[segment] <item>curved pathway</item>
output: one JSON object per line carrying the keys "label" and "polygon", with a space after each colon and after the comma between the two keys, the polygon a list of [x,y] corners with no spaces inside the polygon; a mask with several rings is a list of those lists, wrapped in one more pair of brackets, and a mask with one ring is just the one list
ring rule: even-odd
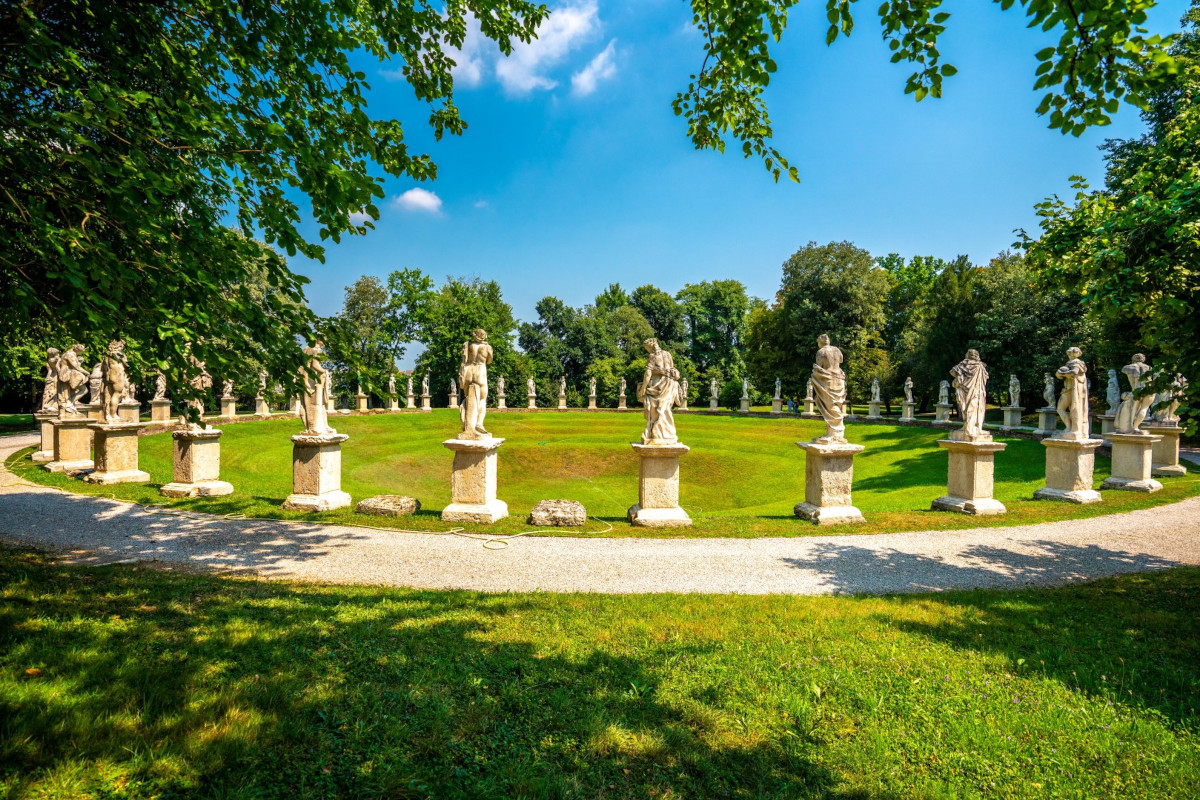
{"label": "curved pathway", "polygon": [[[213,516],[152,513],[125,502],[71,494],[26,483],[0,467],[0,539],[60,551],[68,562],[88,564],[151,562],[306,581],[468,590],[634,593],[663,592],[820,594],[918,592],[959,588],[1055,585],[1121,573],[1147,571],[1200,562],[1200,496],[1162,507],[1097,518],[1034,525],[941,532],[745,539],[662,539],[527,537],[511,539],[507,549],[486,549],[478,539],[443,534],[388,532],[344,526],[262,520],[224,520]],[[0,459],[37,441],[34,435],[0,437]]]}

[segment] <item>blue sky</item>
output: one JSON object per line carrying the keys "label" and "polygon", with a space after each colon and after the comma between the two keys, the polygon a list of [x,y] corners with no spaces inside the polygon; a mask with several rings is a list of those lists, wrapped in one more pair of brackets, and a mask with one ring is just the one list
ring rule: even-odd
{"label": "blue sky", "polygon": [[[390,181],[375,230],[328,247],[325,264],[295,257],[290,265],[313,281],[307,292],[315,312],[328,315],[340,309],[344,287],[363,274],[385,275],[401,267],[418,267],[439,281],[448,275],[496,279],[520,319],[531,319],[536,301],[549,293],[581,306],[614,280],[629,289],[649,282],[674,293],[689,282],[734,277],[753,294],[770,299],[779,285],[781,263],[804,243],[847,239],[875,253],[929,254],[950,258],[963,252],[981,263],[1012,244],[1016,227],[1036,228],[1033,205],[1052,193],[1069,194],[1069,176],[1078,173],[1097,183],[1104,173],[1098,145],[1108,138],[1136,135],[1143,130],[1135,108],[1124,107],[1110,126],[1066,138],[1034,113],[1040,94],[1032,91],[1036,53],[1050,37],[1027,29],[1021,12],[978,0],[947,0],[944,9],[953,13],[940,45],[944,60],[959,67],[940,100],[915,101],[902,90],[911,67],[890,64],[872,4],[858,4],[854,35],[825,47],[824,3],[812,0],[797,7],[775,56],[780,68],[768,92],[777,146],[800,169],[801,183],[773,183],[757,160],[693,150],[669,102],[701,63],[700,40],[683,0],[557,1],[540,41],[505,62],[489,42],[468,39],[457,72],[456,99],[469,126],[464,136],[434,142],[423,122],[428,114],[385,64],[363,64],[373,82],[371,109],[405,120],[410,146],[430,152],[440,168],[435,182]],[[1152,12],[1149,27],[1160,32],[1175,31],[1187,0],[1169,0]]]}

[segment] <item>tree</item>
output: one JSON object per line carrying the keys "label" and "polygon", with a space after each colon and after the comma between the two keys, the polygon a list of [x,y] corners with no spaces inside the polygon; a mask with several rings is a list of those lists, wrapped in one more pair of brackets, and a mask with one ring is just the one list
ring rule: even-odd
{"label": "tree", "polygon": [[389,294],[380,279],[374,276],[362,276],[345,289],[344,305],[340,313],[326,321],[323,327],[329,358],[334,367],[335,388],[340,392],[354,393],[361,383],[365,391],[379,393],[383,391],[388,376],[394,372],[396,355],[393,340],[387,333]]}
{"label": "tree", "polygon": [[1200,372],[1200,252],[1200,64],[1200,4],[1194,4],[1184,18],[1186,33],[1171,50],[1180,69],[1165,86],[1149,95],[1150,104],[1143,116],[1150,130],[1141,139],[1107,142],[1107,173],[1104,188],[1092,190],[1082,178],[1076,178],[1074,206],[1054,196],[1038,205],[1041,233],[1036,240],[1024,235],[1023,243],[1043,285],[1077,293],[1086,309],[1100,317],[1107,329],[1134,333],[1124,339],[1125,358],[1137,348],[1148,353],[1161,369],[1159,388],[1177,371],[1195,380]]}
{"label": "tree", "polygon": [[595,299],[595,308],[597,312],[602,315],[612,313],[629,303],[629,297],[619,283],[612,283],[599,295]]}
{"label": "tree", "polygon": [[399,360],[407,350],[407,345],[420,339],[421,329],[428,323],[435,293],[433,281],[418,269],[405,268],[389,274],[387,281],[388,300],[383,326],[390,343],[395,361]]}
{"label": "tree", "polygon": [[727,374],[741,374],[744,367],[742,354],[750,304],[743,284],[735,280],[718,280],[686,285],[675,297],[682,307],[689,334],[688,354],[699,370],[706,372],[716,367]]}
{"label": "tree", "polygon": [[641,312],[650,325],[663,348],[678,356],[687,343],[687,330],[683,315],[683,310],[672,295],[652,285],[644,285],[634,290],[630,296],[630,303]]}

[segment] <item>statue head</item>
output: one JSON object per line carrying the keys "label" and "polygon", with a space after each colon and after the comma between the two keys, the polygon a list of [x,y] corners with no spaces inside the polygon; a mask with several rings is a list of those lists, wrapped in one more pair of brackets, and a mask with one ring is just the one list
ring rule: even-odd
{"label": "statue head", "polygon": [[49,347],[46,352],[48,358],[53,358],[59,356],[60,352],[57,348]]}
{"label": "statue head", "polygon": [[826,334],[823,333],[818,336],[817,340],[819,347],[825,347],[830,345],[830,337]]}
{"label": "statue head", "polygon": [[980,357],[979,352],[975,349],[967,349],[966,359],[972,361],[979,361]]}
{"label": "statue head", "polygon": [[119,355],[124,350],[125,346],[124,340],[111,340],[108,345],[107,350],[110,355],[115,356]]}
{"label": "statue head", "polygon": [[487,336],[486,332],[482,329],[474,329],[471,334],[472,339],[477,343],[482,343],[487,340]]}
{"label": "statue head", "polygon": [[644,347],[648,353],[656,353],[659,349],[659,344],[657,339],[653,337],[644,340]]}
{"label": "statue head", "polygon": [[71,349],[72,351],[81,356],[84,352],[85,348],[83,344],[77,344],[73,345]]}
{"label": "statue head", "polygon": [[1116,378],[1117,374],[1117,370],[1115,369],[1108,369],[1108,374],[1110,378]]}
{"label": "statue head", "polygon": [[1145,355],[1141,353],[1135,353],[1131,358],[1132,363],[1141,363],[1145,362]]}
{"label": "statue head", "polygon": [[1069,347],[1066,352],[1068,358],[1072,359],[1076,359],[1080,358],[1082,354],[1082,350],[1077,347]]}

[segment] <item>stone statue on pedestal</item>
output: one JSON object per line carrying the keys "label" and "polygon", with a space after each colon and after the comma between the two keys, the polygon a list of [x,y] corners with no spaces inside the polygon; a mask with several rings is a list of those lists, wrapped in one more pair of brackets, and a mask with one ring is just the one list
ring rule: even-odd
{"label": "stone statue on pedestal", "polygon": [[533,378],[531,375],[527,380],[527,395],[530,397],[536,397],[536,392],[535,383]]}
{"label": "stone statue on pedestal", "polygon": [[204,412],[204,396],[213,387],[212,377],[206,369],[206,363],[201,361],[192,353],[190,343],[186,348],[186,356],[196,373],[187,383],[198,395],[187,401],[187,407],[193,409],[196,413],[197,422],[189,421],[186,415],[180,415],[179,423],[190,430],[202,430],[206,427],[203,420]]}
{"label": "stone statue on pedestal", "polygon": [[620,380],[619,389],[619,393],[622,397],[626,394],[627,386],[627,380],[623,375]]}
{"label": "stone statue on pedestal", "polygon": [[1186,378],[1181,374],[1177,373],[1170,386],[1166,391],[1159,393],[1156,399],[1158,406],[1154,415],[1154,421],[1161,425],[1178,425],[1179,419],[1176,412],[1185,396],[1189,384]]}
{"label": "stone statue on pedestal", "polygon": [[942,380],[939,385],[939,396],[938,403],[944,405],[949,405],[949,399],[950,381]]}
{"label": "stone statue on pedestal", "polygon": [[1044,386],[1043,397],[1046,408],[1056,407],[1057,403],[1057,396],[1054,375],[1048,372],[1044,374]]}
{"label": "stone statue on pedestal", "polygon": [[643,403],[646,424],[642,437],[642,445],[675,444],[678,440],[673,415],[674,406],[679,405],[680,391],[679,380],[680,374],[675,367],[671,354],[660,348],[657,339],[649,338],[643,343],[649,357],[643,380],[638,386],[637,399]]}
{"label": "stone statue on pedestal", "polygon": [[1118,373],[1116,369],[1108,369],[1108,382],[1106,392],[1106,399],[1108,406],[1107,415],[1115,416],[1121,402],[1121,394],[1118,377]]}
{"label": "stone statue on pedestal", "polygon": [[76,404],[87,389],[89,374],[82,366],[83,344],[75,344],[68,350],[62,353],[57,363],[57,407],[60,416],[75,415],[79,414]]}
{"label": "stone statue on pedestal", "polygon": [[1056,377],[1063,380],[1064,386],[1057,404],[1058,415],[1066,428],[1055,437],[1065,439],[1086,440],[1090,438],[1089,421],[1089,404],[1086,375],[1087,369],[1081,358],[1082,352],[1078,347],[1071,347],[1066,351],[1068,362],[1057,370]]}
{"label": "stone statue on pedestal", "polygon": [[422,383],[422,395],[429,395],[429,374],[428,372],[423,376]]}
{"label": "stone statue on pedestal", "polygon": [[1020,406],[1020,401],[1021,385],[1016,374],[1010,374],[1010,378],[1008,390],[1009,392],[1009,407],[1016,408]]}
{"label": "stone statue on pedestal", "polygon": [[743,391],[742,395],[742,399],[749,399],[748,390],[749,386],[748,379],[743,378],[742,385]]}
{"label": "stone statue on pedestal", "polygon": [[807,381],[806,388],[806,395],[804,399],[809,401],[814,400],[813,391],[813,381],[811,375]]}
{"label": "stone statue on pedestal", "polygon": [[100,393],[100,400],[102,408],[101,417],[104,423],[117,424],[122,422],[118,407],[128,391],[127,360],[124,350],[126,343],[122,340],[114,340],[109,343],[106,354],[101,362],[102,382]]}
{"label": "stone statue on pedestal", "polygon": [[681,382],[681,399],[685,401],[687,397],[689,388],[689,382],[685,377]]}
{"label": "stone statue on pedestal", "polygon": [[905,402],[912,403],[914,402],[913,395],[913,387],[914,385],[911,377],[907,377],[904,383],[904,388]]}
{"label": "stone statue on pedestal", "polygon": [[302,417],[305,427],[304,434],[320,436],[332,435],[338,433],[328,424],[328,407],[331,397],[331,373],[323,366],[321,357],[324,355],[323,342],[318,339],[311,346],[303,350],[304,354],[309,357],[305,369],[301,372],[304,388],[304,394],[301,406]]}
{"label": "stone statue on pedestal", "polygon": [[717,382],[715,377],[710,380],[710,397],[715,400],[719,398]]}
{"label": "stone statue on pedestal", "polygon": [[589,395],[593,398],[596,394],[596,379],[594,376],[589,379]]}
{"label": "stone statue on pedestal", "polygon": [[878,379],[877,378],[872,380],[871,391],[871,402],[881,402],[881,391]]}
{"label": "stone statue on pedestal", "polygon": [[[459,379],[464,395],[460,406],[461,432],[457,438],[471,440],[484,438],[492,436],[483,426],[487,410],[487,365],[493,362],[493,348],[487,342],[487,333],[481,329],[474,329],[471,340],[464,343],[459,374]],[[452,394],[456,391],[452,381]]]}
{"label": "stone statue on pedestal", "polygon": [[263,370],[259,372],[259,384],[256,396],[256,400],[260,400],[264,398],[268,377],[267,371]]}
{"label": "stone statue on pedestal", "polygon": [[222,392],[222,398],[232,398],[234,387],[234,382],[228,379],[223,381]]}
{"label": "stone statue on pedestal", "polygon": [[777,377],[775,383],[774,399],[781,399],[781,390],[782,386],[781,383],[781,379]]}
{"label": "stone statue on pedestal", "polygon": [[560,377],[559,396],[565,396],[566,392],[566,381],[565,374]]}
{"label": "stone statue on pedestal", "polygon": [[396,391],[395,376],[394,374],[389,376],[387,386],[387,391],[389,396],[396,396]]}
{"label": "stone statue on pedestal", "polygon": [[413,388],[412,377],[410,374],[407,378],[406,389],[406,396],[413,396]]}
{"label": "stone statue on pedestal", "polygon": [[505,393],[505,379],[503,375],[499,375],[497,379],[497,392],[501,395]]}
{"label": "stone statue on pedestal", "polygon": [[981,360],[977,350],[969,348],[964,359],[951,369],[958,408],[964,425],[958,436],[951,434],[952,438],[968,441],[990,440],[991,436],[983,428],[985,414],[987,405],[986,386],[989,376],[985,364]]}
{"label": "stone statue on pedestal", "polygon": [[167,381],[165,374],[161,370],[157,370],[155,377],[155,394],[152,400],[159,401],[166,399]]}
{"label": "stone statue on pedestal", "polygon": [[813,442],[826,444],[845,443],[845,415],[846,393],[845,374],[842,369],[843,355],[840,349],[832,345],[828,334],[821,334],[818,338],[819,349],[817,351],[810,384],[813,390],[817,407],[826,425],[826,434],[813,439]]}
{"label": "stone statue on pedestal", "polygon": [[41,413],[52,413],[57,411],[57,367],[60,357],[60,351],[56,348],[50,346],[47,350],[47,361],[42,398],[40,409]]}
{"label": "stone statue on pedestal", "polygon": [[1120,370],[1126,375],[1130,386],[1130,391],[1123,394],[1114,425],[1114,430],[1118,433],[1141,433],[1140,428],[1154,399],[1154,393],[1142,393],[1146,376],[1151,368],[1145,361],[1145,355],[1138,353],[1132,357],[1131,362]]}

